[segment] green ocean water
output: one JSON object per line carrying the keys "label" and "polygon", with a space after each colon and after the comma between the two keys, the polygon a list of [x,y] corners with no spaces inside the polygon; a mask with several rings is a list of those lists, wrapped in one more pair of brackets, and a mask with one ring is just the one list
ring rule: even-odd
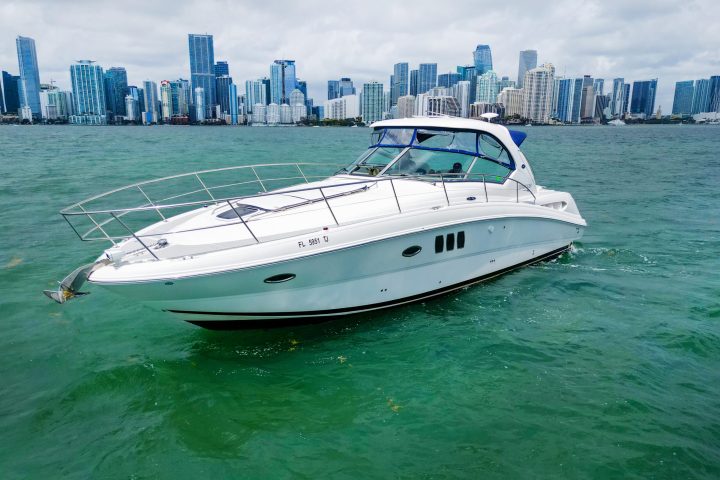
{"label": "green ocean water", "polygon": [[0,478],[610,478],[719,478],[720,470],[720,128],[683,126],[529,128],[524,148],[540,184],[572,192],[589,225],[585,238],[559,260],[525,268],[484,284],[428,302],[324,324],[264,331],[207,332],[91,286],[92,294],[60,306],[40,294],[78,265],[94,260],[104,245],[80,242],[57,212],[60,208],[95,193],[140,180],[200,169],[266,162],[350,162],[367,146],[369,130],[356,128],[0,127],[0,132]]}

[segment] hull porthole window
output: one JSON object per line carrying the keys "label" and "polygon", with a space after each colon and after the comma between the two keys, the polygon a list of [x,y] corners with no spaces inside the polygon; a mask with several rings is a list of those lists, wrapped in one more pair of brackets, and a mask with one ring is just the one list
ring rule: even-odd
{"label": "hull porthole window", "polygon": [[402,252],[402,256],[407,257],[411,257],[417,255],[422,249],[423,248],[417,245],[414,245],[407,248]]}
{"label": "hull porthole window", "polygon": [[280,283],[292,280],[296,277],[296,275],[291,273],[282,273],[284,274],[280,274],[269,277],[264,280],[264,283]]}

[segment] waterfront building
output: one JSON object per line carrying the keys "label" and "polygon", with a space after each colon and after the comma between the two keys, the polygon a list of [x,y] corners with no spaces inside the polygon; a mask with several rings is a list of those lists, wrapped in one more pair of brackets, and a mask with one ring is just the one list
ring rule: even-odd
{"label": "waterfront building", "polygon": [[239,120],[238,116],[239,112],[238,103],[238,97],[237,86],[234,84],[230,84],[228,93],[229,97],[229,116],[231,125],[238,125]]}
{"label": "waterfront building", "polygon": [[212,113],[216,104],[216,93],[214,47],[213,36],[205,34],[188,34],[191,80],[191,89],[196,93],[198,88],[202,88],[204,96],[202,103],[204,111],[199,113],[196,101],[196,120],[201,122],[208,118],[212,117]]}
{"label": "waterfront building", "polygon": [[360,107],[360,101],[358,95],[348,95],[336,99],[328,100],[324,102],[322,119],[323,118],[335,120],[354,119],[361,116]]}
{"label": "waterfront building", "polygon": [[479,76],[493,69],[491,50],[489,45],[478,45],[473,53],[473,58],[476,74]]}
{"label": "waterfront building", "polygon": [[163,122],[168,123],[173,115],[172,108],[172,92],[170,82],[166,80],[161,81],[160,92],[161,113]]}
{"label": "waterfront building", "polygon": [[453,95],[453,89],[451,88],[439,87],[435,87],[426,92],[427,94],[431,96],[442,96]]}
{"label": "waterfront building", "polygon": [[594,117],[598,119],[603,119],[608,120],[612,118],[610,111],[609,105],[610,101],[610,95],[595,95],[595,112]]}
{"label": "waterfront building", "polygon": [[[297,80],[296,87],[296,89],[300,91],[304,95],[304,99],[307,99],[308,96],[307,91],[307,82],[303,80]],[[290,93],[292,94],[292,90]]]}
{"label": "waterfront building", "polygon": [[524,90],[522,89],[507,87],[498,94],[497,103],[501,104],[504,108],[504,112],[506,117],[516,116],[521,117],[523,113],[523,94]]}
{"label": "waterfront building", "polygon": [[470,104],[471,94],[470,90],[471,82],[466,80],[460,80],[454,87],[454,95],[458,102],[460,110],[459,115],[464,118],[468,118],[469,114],[469,108]]}
{"label": "waterfront building", "polygon": [[48,120],[66,119],[73,113],[72,100],[72,93],[68,91],[60,91],[57,87],[41,88],[40,95],[41,113],[43,119]]}
{"label": "waterfront building", "polygon": [[383,113],[385,111],[385,98],[383,88],[383,84],[375,81],[363,84],[361,115],[364,122],[368,125],[383,119]]}
{"label": "waterfront building", "polygon": [[229,67],[229,65],[227,61],[217,61],[214,66],[214,73],[216,77],[226,76],[230,76]]}
{"label": "waterfront building", "polygon": [[155,81],[145,80],[143,84],[144,101],[145,109],[142,113],[142,119],[144,124],[148,124],[159,123],[160,115],[159,101],[157,85]]}
{"label": "waterfront building", "polygon": [[435,96],[428,95],[427,100],[427,115],[436,115],[459,116],[460,108],[458,101],[454,96],[447,95]]}
{"label": "waterfront building", "polygon": [[294,89],[289,96],[289,105],[293,106],[297,105],[301,105],[305,106],[305,96],[302,91],[298,89]]}
{"label": "waterfront building", "polygon": [[89,60],[81,60],[70,67],[71,80],[73,97],[75,102],[74,114],[70,118],[71,123],[78,124],[106,124],[107,120],[106,113],[106,103],[104,83],[104,76],[102,67]]}
{"label": "waterfront building", "polygon": [[219,110],[221,114],[231,114],[231,97],[230,86],[233,85],[233,78],[227,75],[216,77],[216,90],[217,102],[220,108]]}
{"label": "waterfront building", "polygon": [[580,123],[581,115],[583,82],[583,78],[558,79],[555,83],[556,93],[555,91],[556,105],[553,116],[559,121],[565,123]]}
{"label": "waterfront building", "polygon": [[264,103],[257,103],[252,106],[252,111],[251,120],[252,124],[262,124],[266,123],[267,107]]}
{"label": "waterfront building", "polygon": [[628,111],[628,110],[630,102],[630,85],[631,84],[627,83],[623,85],[623,100],[622,104],[624,109],[622,113],[624,116]]}
{"label": "waterfront building", "polygon": [[409,89],[409,64],[404,62],[402,63],[395,63],[393,71],[392,80],[390,85],[391,91],[391,105],[396,105],[399,97],[408,95]]}
{"label": "waterfront building", "polygon": [[256,80],[250,80],[246,81],[246,103],[248,106],[248,113],[252,113],[255,105],[258,104],[267,105],[269,102],[269,96],[267,90],[269,82],[264,81],[268,79],[260,79]]}
{"label": "waterfront building", "polygon": [[302,104],[296,104],[291,106],[290,105],[291,111],[291,119],[292,123],[296,123],[300,122],[308,116],[306,105]]}
{"label": "waterfront building", "polygon": [[594,80],[590,75],[584,75],[582,79],[580,117],[580,121],[591,121],[594,114],[594,92],[593,88]]}
{"label": "waterfront building", "polygon": [[503,104],[494,103],[480,102],[476,102],[471,105],[470,114],[470,118],[478,119],[482,117],[483,114],[488,113],[492,113],[496,114],[501,118],[505,116]]}
{"label": "waterfront building", "polygon": [[172,102],[172,116],[189,117],[191,101],[191,88],[189,80],[179,79],[170,82]]}
{"label": "waterfront building", "polygon": [[126,116],[125,103],[125,98],[128,86],[127,75],[125,68],[121,67],[112,67],[105,71],[104,79],[106,100],[107,104],[107,110],[114,116]]}
{"label": "waterfront building", "polygon": [[423,93],[416,96],[415,107],[415,116],[427,116],[429,109],[429,96],[427,93]]}
{"label": "waterfront building", "polygon": [[125,108],[126,112],[125,119],[127,121],[137,122],[140,117],[140,112],[139,103],[137,99],[133,95],[129,94],[125,98]]}
{"label": "waterfront building", "polygon": [[503,76],[498,83],[498,90],[501,91],[505,88],[517,88],[517,83],[514,81],[510,80],[508,76]]}
{"label": "waterfront building", "polygon": [[296,88],[297,78],[296,80],[295,60],[275,60],[270,69],[271,102],[279,105],[288,102],[289,98],[289,93]]}
{"label": "waterfront building", "polygon": [[335,99],[340,97],[340,84],[339,80],[328,80],[327,93],[327,99],[330,100]]}
{"label": "waterfront building", "polygon": [[4,113],[8,113],[13,115],[17,115],[20,108],[20,77],[18,76],[12,75],[6,71],[2,71],[1,83],[2,91],[0,106]]}
{"label": "waterfront building", "polygon": [[623,116],[626,110],[626,105],[624,97],[624,78],[614,78],[613,81],[613,87],[610,104],[611,108],[611,113],[614,117],[619,118]]}
{"label": "waterfront building", "polygon": [[467,65],[465,66],[457,66],[456,69],[457,73],[461,75],[460,76],[461,81],[470,81],[470,103],[474,102],[476,97],[477,81],[477,74],[474,65]]}
{"label": "waterfront building", "polygon": [[398,98],[397,107],[397,118],[409,118],[413,116],[415,111],[415,97],[411,95],[406,95]]}
{"label": "waterfront building", "polygon": [[494,103],[499,92],[497,75],[493,70],[489,70],[478,77],[477,82],[476,102]]}
{"label": "waterfront building", "polygon": [[593,83],[593,88],[595,96],[604,96],[604,79],[595,79]]}
{"label": "waterfront building", "polygon": [[708,112],[720,112],[720,76],[711,76],[709,80],[709,105]]}
{"label": "waterfront building", "polygon": [[693,97],[691,111],[692,115],[700,113],[709,112],[710,98],[710,79],[699,79],[694,82]]}
{"label": "waterfront building", "polygon": [[27,107],[31,110],[33,117],[41,118],[40,95],[40,82],[35,43],[34,39],[27,37],[17,36],[16,41],[20,78],[20,108]]}
{"label": "waterfront building", "polygon": [[278,104],[271,102],[267,107],[266,114],[266,118],[267,124],[272,125],[277,125],[280,121],[280,109]]}
{"label": "waterfront building", "polygon": [[632,95],[630,106],[630,113],[647,117],[653,116],[657,86],[657,79],[642,81],[637,81],[633,82]]}
{"label": "waterfront building", "polygon": [[533,69],[537,67],[537,50],[524,50],[519,52],[519,62],[517,82],[517,87],[522,89],[523,85],[524,77],[526,72]]}
{"label": "waterfront building", "polygon": [[195,121],[199,123],[204,123],[206,119],[206,114],[208,110],[205,103],[207,96],[204,91],[203,87],[198,87],[193,89],[194,95]]}
{"label": "waterfront building", "polygon": [[523,117],[538,123],[548,123],[551,115],[554,80],[554,66],[551,64],[546,64],[530,70],[526,73],[523,83],[524,87],[523,106]]}
{"label": "waterfront building", "polygon": [[139,118],[139,113],[145,110],[144,99],[144,93],[143,89],[135,86],[128,86],[128,95],[132,96],[138,103],[138,120]]}
{"label": "waterfront building", "polygon": [[437,86],[437,63],[420,63],[418,71],[418,88],[417,93],[427,93],[431,89]]}
{"label": "waterfront building", "polygon": [[677,115],[690,115],[692,111],[694,88],[694,82],[691,80],[687,81],[682,81],[676,82],[675,87],[672,114]]}
{"label": "waterfront building", "polygon": [[418,92],[418,86],[419,70],[415,69],[410,71],[409,82],[409,95],[417,96]]}
{"label": "waterfront building", "polygon": [[454,86],[461,80],[461,76],[457,73],[450,72],[438,75],[438,86],[443,87],[450,88]]}
{"label": "waterfront building", "polygon": [[350,77],[344,77],[340,79],[339,85],[340,91],[340,96],[356,95],[356,90]]}

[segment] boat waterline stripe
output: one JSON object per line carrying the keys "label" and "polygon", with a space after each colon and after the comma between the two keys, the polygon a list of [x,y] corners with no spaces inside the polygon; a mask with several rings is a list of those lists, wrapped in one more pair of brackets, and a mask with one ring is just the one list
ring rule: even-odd
{"label": "boat waterline stripe", "polygon": [[[409,303],[438,295],[483,281],[503,274],[518,268],[545,260],[559,255],[566,251],[571,246],[567,245],[560,248],[518,264],[498,270],[494,272],[430,291],[398,299],[366,305],[333,309],[304,311],[288,312],[214,312],[179,310],[169,309],[164,311],[177,314],[196,315],[219,316],[269,317],[301,317],[330,315],[355,313]],[[198,320],[198,324],[206,324]]]}

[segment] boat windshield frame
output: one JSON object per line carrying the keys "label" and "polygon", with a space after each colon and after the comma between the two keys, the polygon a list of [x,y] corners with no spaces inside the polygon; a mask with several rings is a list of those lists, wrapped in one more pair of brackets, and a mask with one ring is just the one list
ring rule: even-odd
{"label": "boat windshield frame", "polygon": [[[339,173],[346,173],[359,176],[394,176],[391,171],[396,164],[411,150],[465,155],[471,158],[466,169],[460,173],[445,173],[456,181],[471,181],[472,170],[480,159],[494,163],[508,170],[504,176],[490,174],[486,175],[498,180],[503,179],[498,183],[503,183],[516,169],[516,163],[509,149],[492,133],[477,130],[427,126],[429,127],[385,127],[377,128],[373,131],[371,144],[368,148],[356,161],[344,168]],[[418,132],[433,131],[448,133],[467,133],[475,135],[474,150],[458,148],[443,148],[422,146],[418,140]],[[380,149],[397,149],[395,155],[386,163],[364,163]],[[505,154],[507,160],[496,158],[483,151],[481,145],[482,137],[495,143],[494,147],[500,149],[500,155]],[[400,135],[393,136],[388,135],[398,131]],[[366,172],[359,171],[365,166]],[[422,173],[413,176],[423,177]],[[401,176],[409,176],[404,172]],[[388,156],[382,152],[385,159]]]}

